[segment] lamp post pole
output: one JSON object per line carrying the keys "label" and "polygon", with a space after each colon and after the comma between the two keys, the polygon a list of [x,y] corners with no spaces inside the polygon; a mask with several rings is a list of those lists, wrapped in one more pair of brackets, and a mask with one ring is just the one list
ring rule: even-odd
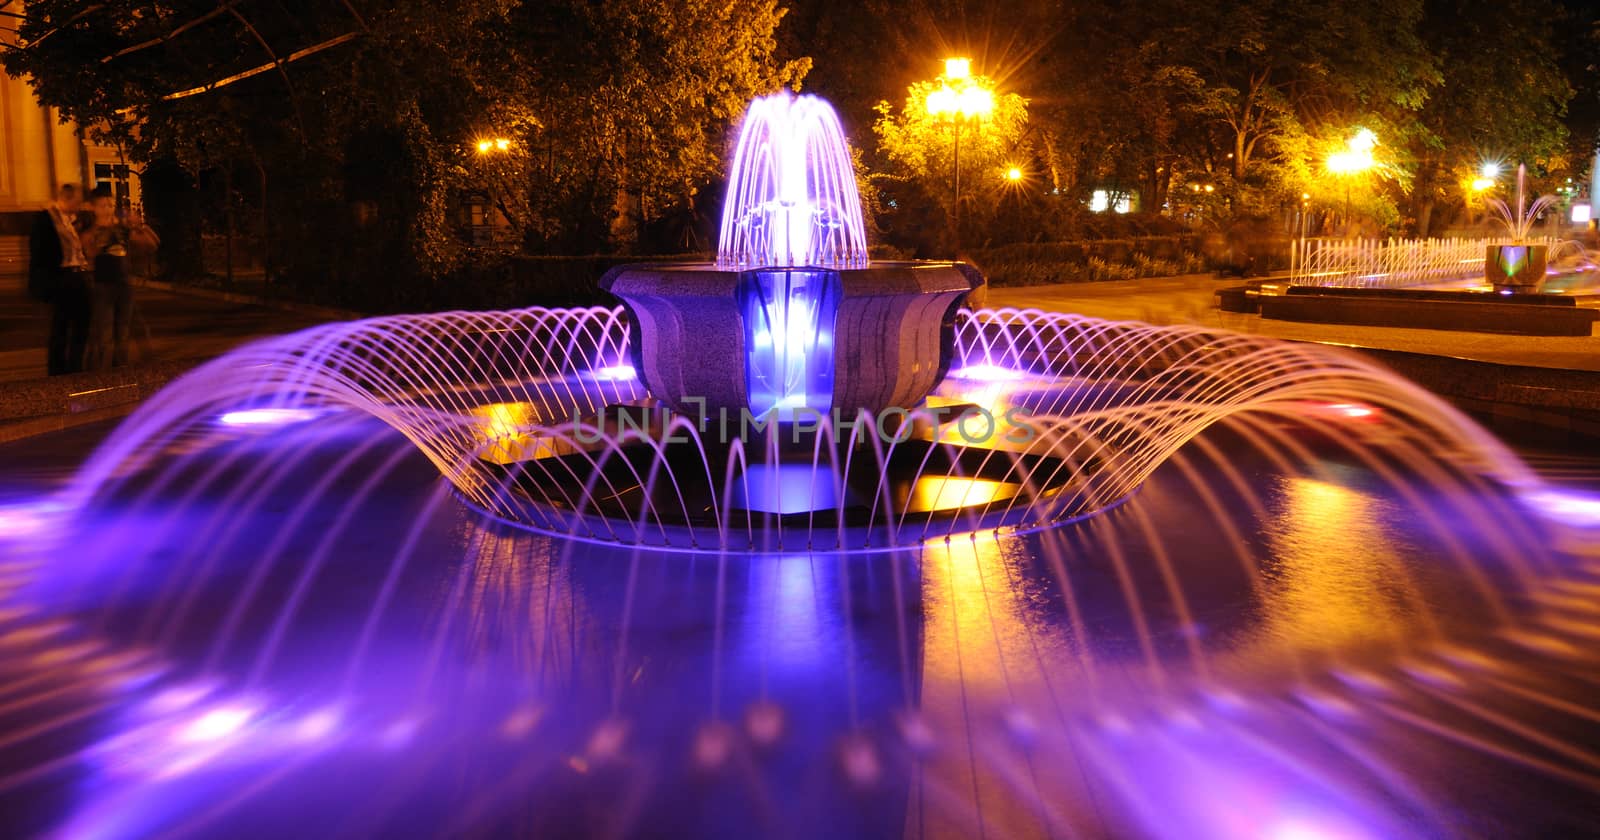
{"label": "lamp post pole", "polygon": [[927,113],[940,120],[949,119],[953,129],[952,183],[953,201],[950,217],[953,229],[952,237],[955,250],[959,255],[960,243],[960,143],[963,124],[969,119],[980,120],[994,109],[994,91],[984,86],[982,80],[971,76],[970,61],[964,58],[951,58],[945,60],[945,73],[940,78],[940,86],[929,93],[925,104]]}
{"label": "lamp post pole", "polygon": [[1359,129],[1355,135],[1347,141],[1345,148],[1329,155],[1326,163],[1328,171],[1338,177],[1344,182],[1345,191],[1343,219],[1347,235],[1350,230],[1351,192],[1351,177],[1375,167],[1372,150],[1378,143],[1376,135],[1368,129]]}
{"label": "lamp post pole", "polygon": [[959,259],[961,232],[960,228],[961,216],[960,193],[960,141],[962,122],[960,115],[956,115],[953,119],[954,128],[953,169],[953,215],[954,223],[953,238],[955,252],[952,257]]}

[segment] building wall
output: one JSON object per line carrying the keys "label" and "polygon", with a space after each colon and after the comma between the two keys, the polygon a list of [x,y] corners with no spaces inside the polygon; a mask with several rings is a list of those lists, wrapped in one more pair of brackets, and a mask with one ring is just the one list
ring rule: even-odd
{"label": "building wall", "polygon": [[[48,203],[58,183],[75,183],[92,190],[98,163],[118,167],[124,163],[117,149],[85,141],[77,125],[61,122],[58,111],[39,104],[28,81],[0,73],[0,283],[10,285],[26,274],[26,237],[30,222],[29,214]],[[127,198],[134,203],[140,201],[137,174],[127,176]],[[0,31],[0,50],[14,47],[15,33]],[[19,4],[13,3],[7,11],[19,11]]]}

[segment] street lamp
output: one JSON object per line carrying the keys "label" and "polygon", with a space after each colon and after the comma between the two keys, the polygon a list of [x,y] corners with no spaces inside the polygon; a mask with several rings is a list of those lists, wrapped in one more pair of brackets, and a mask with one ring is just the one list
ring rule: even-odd
{"label": "street lamp", "polygon": [[989,116],[994,108],[994,92],[972,78],[969,58],[947,58],[945,62],[945,70],[938,87],[928,93],[925,106],[930,116],[949,121],[953,126],[953,224],[956,248],[959,252],[960,222],[960,138],[962,124],[969,120],[977,121]]}
{"label": "street lamp", "polygon": [[1011,166],[1006,170],[1005,175],[1006,180],[1014,183],[1019,182],[1023,179],[1024,174],[1022,168],[1015,166]]}
{"label": "street lamp", "polygon": [[1347,141],[1346,148],[1329,155],[1326,163],[1328,171],[1345,179],[1345,202],[1344,211],[1345,223],[1348,224],[1350,205],[1350,178],[1376,166],[1372,151],[1378,143],[1376,135],[1369,129],[1363,128]]}
{"label": "street lamp", "polygon": [[504,152],[509,150],[511,142],[508,138],[500,137],[491,139],[480,139],[476,145],[476,149],[479,154],[488,154],[492,152]]}

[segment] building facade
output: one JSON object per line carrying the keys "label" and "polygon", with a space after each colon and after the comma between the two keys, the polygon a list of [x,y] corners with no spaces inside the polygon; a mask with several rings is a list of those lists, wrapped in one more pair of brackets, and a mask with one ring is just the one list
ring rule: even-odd
{"label": "building facade", "polygon": [[[57,108],[41,106],[28,80],[0,74],[0,284],[15,285],[26,275],[26,239],[31,221],[30,214],[48,204],[58,183],[76,183],[90,191],[101,184],[110,185],[122,200],[136,204],[139,199],[137,178],[118,149],[93,143],[77,125],[62,122]],[[0,30],[0,49],[14,49],[16,33]],[[6,4],[6,11],[20,11],[20,3]]]}

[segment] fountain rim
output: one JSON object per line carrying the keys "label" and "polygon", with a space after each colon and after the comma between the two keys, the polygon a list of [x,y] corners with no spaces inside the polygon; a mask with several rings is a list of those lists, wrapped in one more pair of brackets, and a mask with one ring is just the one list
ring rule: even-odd
{"label": "fountain rim", "polygon": [[[1002,521],[977,523],[978,527],[925,536],[908,542],[894,543],[889,541],[889,531],[882,526],[829,528],[826,533],[866,536],[884,535],[885,544],[821,547],[782,547],[698,545],[692,543],[693,529],[680,523],[658,523],[651,526],[652,531],[685,538],[683,544],[605,539],[572,532],[559,532],[491,511],[453,486],[449,490],[465,507],[503,526],[547,537],[562,544],[593,545],[619,550],[679,555],[730,554],[753,556],[836,555],[866,555],[923,550],[932,544],[949,544],[960,538],[1019,538],[1078,525],[1116,510],[1139,494],[1145,485],[1141,482],[1121,496],[1101,506],[1054,521],[1010,525]],[[591,512],[567,511],[567,515],[594,525],[616,522]],[[951,521],[968,509],[958,509],[935,521]],[[538,502],[527,498],[523,503],[538,506]],[[1003,521],[1005,513],[990,515]],[[781,516],[804,517],[800,513]],[[762,531],[774,535],[777,529]]]}
{"label": "fountain rim", "polygon": [[617,275],[630,271],[691,271],[730,274],[743,274],[753,272],[836,272],[842,275],[879,270],[955,268],[959,266],[977,268],[972,262],[959,259],[914,259],[882,260],[874,259],[860,265],[831,266],[820,264],[808,264],[787,266],[754,264],[742,265],[727,265],[713,257],[709,259],[670,259],[623,263],[608,269],[601,277],[597,285],[605,291]]}

